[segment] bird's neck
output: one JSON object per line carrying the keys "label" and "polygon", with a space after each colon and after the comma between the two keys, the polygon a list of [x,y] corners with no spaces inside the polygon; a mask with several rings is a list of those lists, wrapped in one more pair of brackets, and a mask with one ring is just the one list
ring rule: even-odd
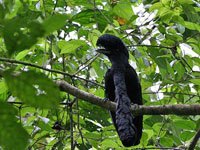
{"label": "bird's neck", "polygon": [[125,69],[128,65],[128,63],[118,63],[115,61],[113,62],[112,63],[112,67],[113,69],[118,70],[125,71]]}
{"label": "bird's neck", "polygon": [[113,57],[109,58],[112,64],[112,68],[116,70],[117,69],[123,70],[129,65],[128,58],[124,57]]}

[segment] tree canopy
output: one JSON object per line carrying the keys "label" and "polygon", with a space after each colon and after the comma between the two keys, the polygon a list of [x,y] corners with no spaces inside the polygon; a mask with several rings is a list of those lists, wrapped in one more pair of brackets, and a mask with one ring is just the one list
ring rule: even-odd
{"label": "tree canopy", "polygon": [[200,136],[200,111],[199,107],[200,95],[200,2],[195,0],[90,0],[0,0],[0,149],[18,150],[30,149],[125,149],[118,138],[107,109],[115,110],[115,103],[103,102],[104,94],[104,74],[111,65],[107,58],[95,52],[97,38],[103,34],[108,33],[120,37],[129,49],[130,57],[129,62],[136,70],[141,82],[144,106],[133,110],[133,114],[144,114],[143,133],[140,145],[129,149],[188,149],[200,148],[200,142],[196,142]]}

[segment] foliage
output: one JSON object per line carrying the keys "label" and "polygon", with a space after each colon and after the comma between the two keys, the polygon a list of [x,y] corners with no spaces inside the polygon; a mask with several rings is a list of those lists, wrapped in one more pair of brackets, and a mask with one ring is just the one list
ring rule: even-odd
{"label": "foliage", "polygon": [[[200,3],[192,0],[156,0],[152,1],[146,0],[109,0],[38,0],[1,0],[0,5],[0,57],[7,58],[29,63],[29,65],[19,64],[12,64],[5,61],[0,61],[0,70],[4,70],[0,77],[0,146],[5,149],[23,149],[27,146],[31,149],[68,149],[73,145],[79,149],[110,149],[123,149],[107,111],[99,107],[77,99],[70,95],[59,91],[52,81],[63,79],[82,90],[87,91],[97,96],[104,97],[104,89],[99,84],[103,84],[103,77],[110,64],[106,58],[101,56],[92,61],[96,53],[94,49],[97,38],[104,33],[109,33],[121,37],[130,50],[130,62],[138,72],[142,86],[144,105],[193,104],[200,102],[200,67],[200,24]],[[141,144],[134,148],[162,148],[187,147],[200,126],[200,116],[161,116],[144,116],[144,129]],[[45,71],[41,68],[48,68],[69,73],[71,76],[64,75],[50,71]],[[42,67],[39,69],[30,64],[31,63]],[[87,80],[76,79],[77,76]],[[90,81],[98,83],[93,85]],[[200,148],[199,142],[196,147]]]}

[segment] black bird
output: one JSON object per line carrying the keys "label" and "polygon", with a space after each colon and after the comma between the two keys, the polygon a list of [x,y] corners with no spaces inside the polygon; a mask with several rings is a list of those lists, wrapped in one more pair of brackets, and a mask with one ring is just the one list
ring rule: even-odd
{"label": "black bird", "polygon": [[105,76],[105,99],[107,99],[116,102],[117,104],[116,112],[110,112],[113,122],[122,143],[126,147],[128,147],[139,144],[142,134],[143,122],[143,115],[134,117],[131,113],[130,109],[131,103],[134,104],[142,105],[142,99],[141,86],[136,72],[130,65],[128,61],[129,57],[128,51],[121,39],[112,35],[106,34],[99,37],[97,41],[97,46],[101,47],[101,49],[98,49],[97,52],[102,53],[108,57],[112,65],[108,70]]}

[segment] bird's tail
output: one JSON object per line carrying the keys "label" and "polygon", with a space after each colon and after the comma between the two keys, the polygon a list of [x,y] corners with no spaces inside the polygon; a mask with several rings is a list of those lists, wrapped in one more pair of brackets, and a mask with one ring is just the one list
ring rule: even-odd
{"label": "bird's tail", "polygon": [[113,113],[111,113],[112,117],[115,122],[116,123],[114,123],[121,141],[122,141],[122,144],[127,147],[139,144],[139,143],[141,136],[139,133],[139,137],[137,136],[140,131],[138,131],[136,130],[140,127],[137,127],[141,124],[134,121],[137,121],[137,119],[135,119],[131,113],[130,109],[131,103],[130,99],[128,96],[125,83],[124,74],[120,72],[118,72],[114,75],[115,91],[115,102],[117,102],[117,106],[115,116],[115,118],[113,118]]}
{"label": "bird's tail", "polygon": [[122,97],[118,97],[117,102],[116,119],[117,132],[118,132],[120,139],[121,140],[123,145],[127,147],[135,145],[137,140],[137,130],[133,122],[134,120],[134,119],[131,113],[130,108],[130,99],[127,97],[122,95]]}

